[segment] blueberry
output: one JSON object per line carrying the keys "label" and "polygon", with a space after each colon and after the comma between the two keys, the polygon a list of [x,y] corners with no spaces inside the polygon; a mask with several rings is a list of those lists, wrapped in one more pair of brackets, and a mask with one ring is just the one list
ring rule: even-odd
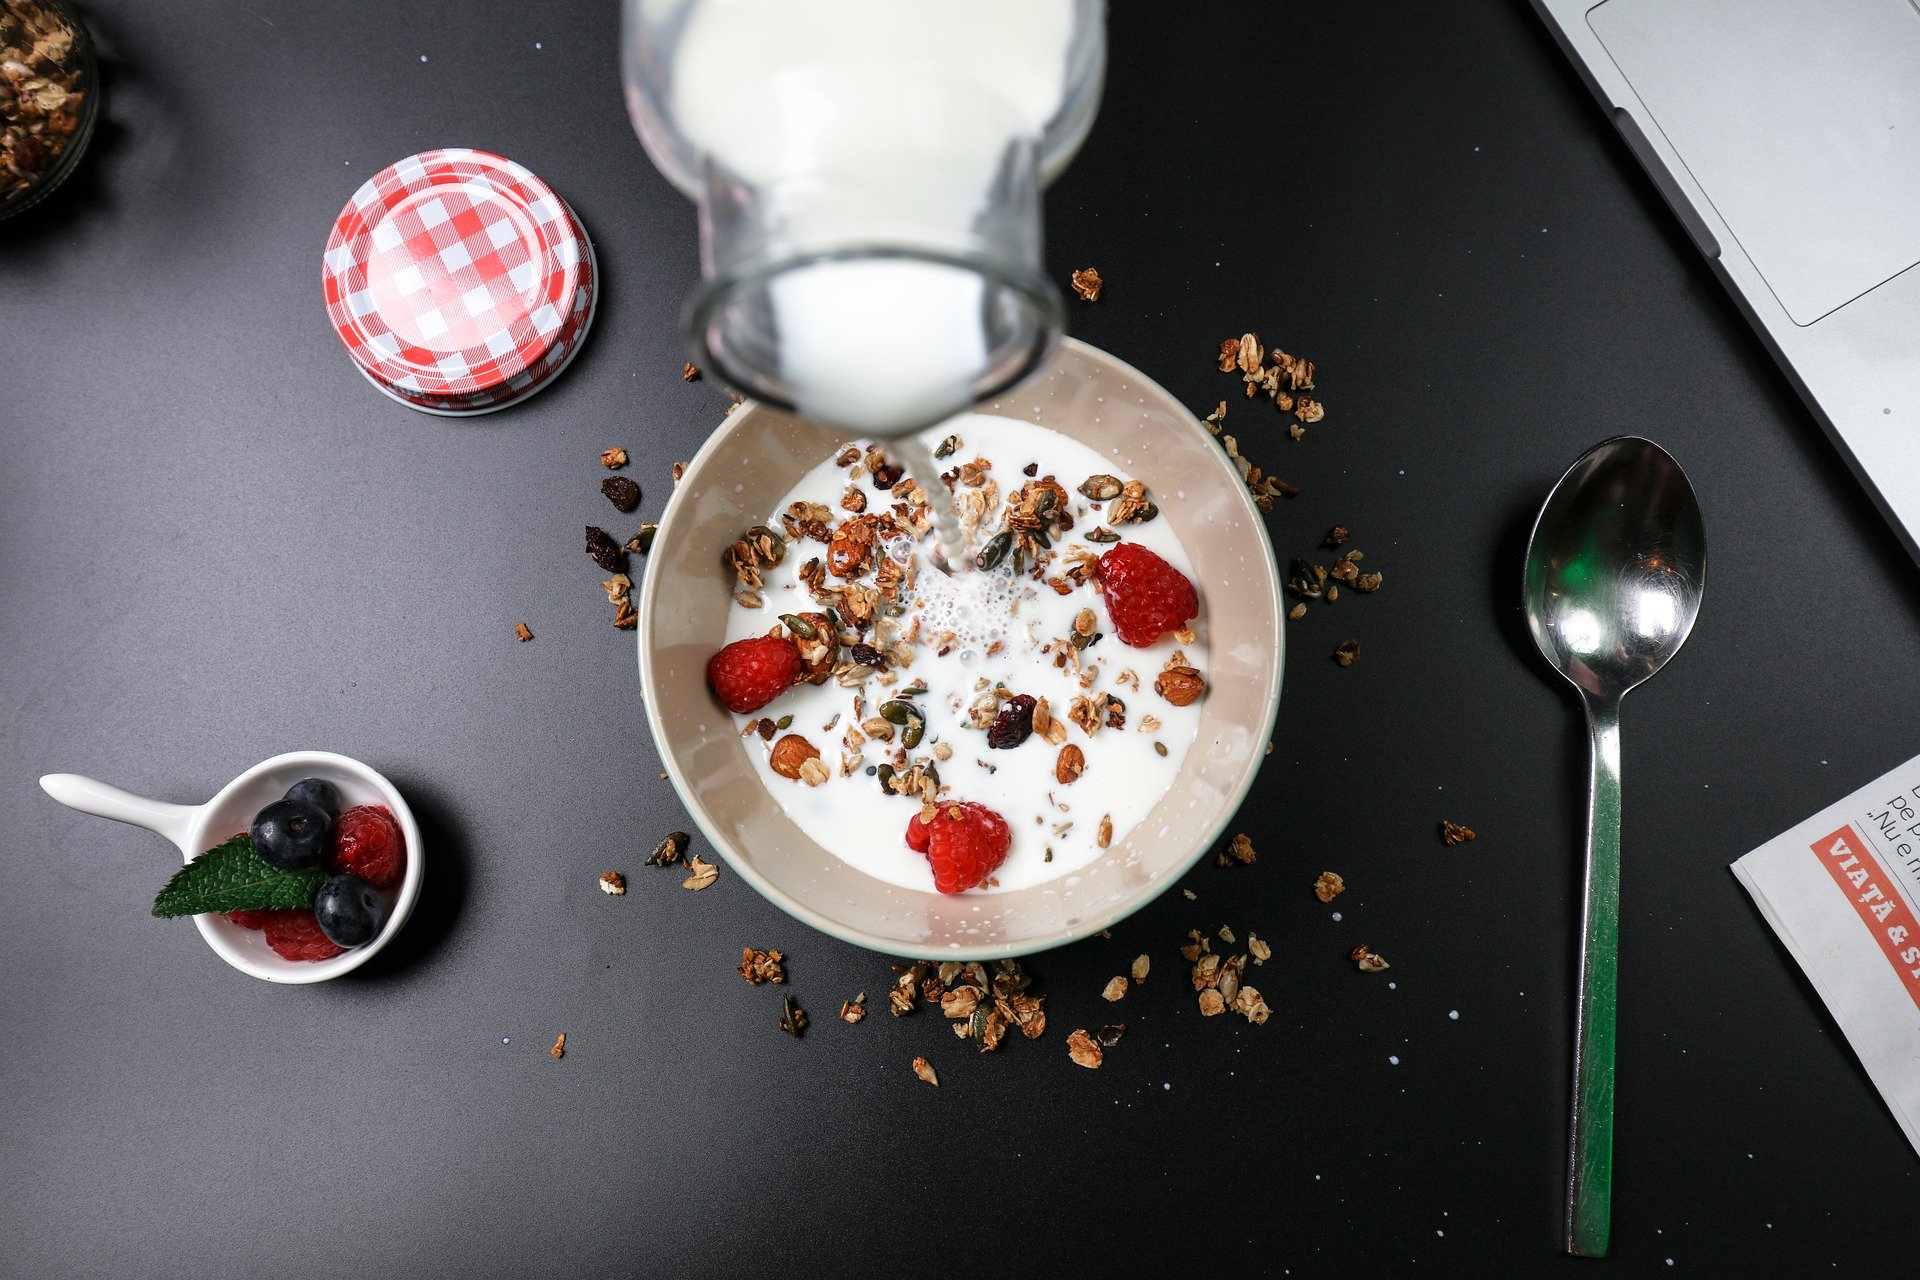
{"label": "blueberry", "polygon": [[305,802],[323,810],[330,819],[338,817],[342,807],[340,793],[334,784],[324,779],[315,777],[301,780],[288,789],[285,798]]}
{"label": "blueberry", "polygon": [[377,890],[365,880],[349,873],[330,878],[320,887],[313,904],[315,918],[322,932],[335,944],[344,947],[356,947],[369,941],[378,933],[384,914],[384,905]]}
{"label": "blueberry", "polygon": [[317,865],[326,853],[330,820],[325,811],[303,800],[282,798],[258,812],[251,830],[254,847],[268,862],[283,869],[297,869]]}

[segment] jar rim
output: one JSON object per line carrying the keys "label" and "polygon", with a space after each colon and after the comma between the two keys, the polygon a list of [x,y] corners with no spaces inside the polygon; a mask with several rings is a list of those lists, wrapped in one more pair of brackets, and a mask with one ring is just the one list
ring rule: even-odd
{"label": "jar rim", "polygon": [[[682,318],[694,363],[761,402],[793,414],[800,411],[773,371],[759,369],[739,360],[719,338],[721,316],[745,295],[766,290],[777,277],[822,264],[880,261],[912,262],[958,269],[975,275],[1021,304],[1031,318],[1030,337],[1017,352],[995,348],[969,389],[970,399],[949,412],[958,413],[1023,381],[1044,362],[1063,332],[1065,313],[1060,296],[1037,269],[980,256],[910,245],[871,243],[800,252],[724,269],[702,282],[690,296]],[[933,421],[904,424],[899,434],[933,425]]]}

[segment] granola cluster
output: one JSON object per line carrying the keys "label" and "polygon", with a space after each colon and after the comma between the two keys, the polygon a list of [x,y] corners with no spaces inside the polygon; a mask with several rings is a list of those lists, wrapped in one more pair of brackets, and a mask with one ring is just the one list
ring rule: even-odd
{"label": "granola cluster", "polygon": [[[1235,339],[1222,340],[1218,349],[1217,366],[1221,372],[1238,374],[1243,382],[1247,399],[1263,393],[1283,412],[1291,412],[1301,425],[1320,421],[1326,416],[1323,404],[1305,393],[1314,390],[1315,365],[1311,361],[1289,354],[1277,347],[1267,350],[1256,333],[1248,332]],[[1302,425],[1292,428],[1295,439],[1305,432]]]}
{"label": "granola cluster", "polygon": [[888,996],[889,1011],[896,1017],[908,1016],[924,1005],[935,1007],[952,1022],[954,1034],[984,1053],[998,1050],[1010,1029],[1029,1041],[1040,1037],[1046,1029],[1045,998],[1031,992],[1032,981],[1018,960],[999,960],[990,968],[980,962],[919,962],[895,965],[897,978]]}
{"label": "granola cluster", "polygon": [[[1188,932],[1189,942],[1179,953],[1191,965],[1190,978],[1202,1017],[1212,1017],[1230,1010],[1255,1025],[1264,1025],[1272,1012],[1257,989],[1243,979],[1251,955],[1254,966],[1263,963],[1270,952],[1257,936],[1249,934],[1247,953],[1223,955],[1212,950],[1212,939],[1197,929]],[[1223,925],[1216,936],[1231,946],[1235,941],[1235,934]]]}

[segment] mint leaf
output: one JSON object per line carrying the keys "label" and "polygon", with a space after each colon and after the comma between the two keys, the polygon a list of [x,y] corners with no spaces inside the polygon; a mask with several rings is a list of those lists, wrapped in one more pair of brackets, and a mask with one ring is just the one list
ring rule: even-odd
{"label": "mint leaf", "polygon": [[201,854],[176,872],[156,897],[152,911],[157,918],[241,910],[309,907],[328,874],[320,866],[292,871],[275,867],[258,854],[249,835],[241,834]]}

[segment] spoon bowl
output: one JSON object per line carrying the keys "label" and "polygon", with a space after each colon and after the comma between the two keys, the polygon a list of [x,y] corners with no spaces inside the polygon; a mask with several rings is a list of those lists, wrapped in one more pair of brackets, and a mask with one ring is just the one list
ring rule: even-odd
{"label": "spoon bowl", "polygon": [[294,783],[309,777],[324,778],[340,790],[343,809],[361,805],[385,805],[399,825],[405,841],[406,867],[400,884],[381,891],[388,913],[379,933],[370,942],[323,961],[288,961],[271,950],[261,932],[244,928],[218,913],[200,914],[192,919],[209,946],[232,967],[257,978],[286,985],[326,981],[358,969],[382,949],[405,924],[419,896],[424,873],[420,833],[414,817],[402,795],[383,775],[361,762],[335,753],[307,751],[280,755],[253,765],[202,806],[185,806],[145,798],[77,774],[49,774],[40,779],[43,788],[55,801],[75,810],[143,827],[169,839],[188,861],[234,835],[248,831],[258,811],[283,796]]}
{"label": "spoon bowl", "polygon": [[1590,732],[1590,783],[1583,889],[1567,1189],[1566,1250],[1578,1256],[1605,1256],[1609,1242],[1621,811],[1620,703],[1625,694],[1655,674],[1685,642],[1699,611],[1706,566],[1704,525],[1695,493],[1677,462],[1660,447],[1640,437],[1619,437],[1589,449],[1563,476],[1546,500],[1528,543],[1523,600],[1533,638],[1548,662],[1580,691]]}
{"label": "spoon bowl", "polygon": [[1533,639],[1551,665],[1587,695],[1619,697],[1657,672],[1686,641],[1697,616],[1703,592],[1706,555],[1703,521],[1696,496],[1680,465],[1659,445],[1639,437],[1620,437],[1595,446],[1574,463],[1550,493],[1532,531],[1526,556],[1525,607]]}

